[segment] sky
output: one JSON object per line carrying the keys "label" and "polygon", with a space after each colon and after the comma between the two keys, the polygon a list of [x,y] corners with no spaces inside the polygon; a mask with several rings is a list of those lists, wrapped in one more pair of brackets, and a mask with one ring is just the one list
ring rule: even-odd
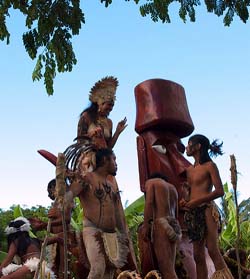
{"label": "sky", "polygon": [[[62,152],[71,144],[76,136],[77,125],[81,111],[89,105],[88,94],[90,89],[96,81],[108,75],[116,76],[119,81],[115,106],[110,115],[114,126],[126,116],[128,120],[128,126],[120,136],[114,150],[117,158],[118,168],[117,179],[122,195],[123,203],[130,204],[143,194],[140,192],[136,143],[137,134],[134,129],[136,112],[135,108],[134,87],[142,81],[153,78],[160,78],[177,82],[184,87],[190,114],[195,127],[193,134],[198,133],[204,134],[211,140],[218,138],[223,141],[224,155],[215,159],[219,169],[223,183],[230,182],[230,155],[235,154],[239,175],[238,184],[239,200],[250,197],[250,157],[249,140],[250,134],[249,123],[250,79],[249,75],[250,55],[250,34],[249,23],[245,24],[235,17],[230,27],[224,27],[223,18],[207,13],[204,7],[198,7],[196,14],[196,23],[184,22],[178,17],[177,5],[170,9],[171,24],[153,23],[149,17],[141,17],[138,6],[132,1],[115,1],[108,9],[98,1],[88,0],[82,4],[86,22],[82,27],[80,34],[72,40],[78,62],[71,73],[60,74],[56,76],[53,96],[47,96],[43,81],[32,82],[32,72],[35,65],[26,52],[22,43],[22,34],[26,30],[23,16],[13,10],[7,22],[11,36],[9,45],[0,41],[1,85],[0,89],[1,149],[0,169],[1,179],[0,208],[6,209],[15,204],[28,207],[40,205],[49,206],[51,202],[47,195],[47,184],[55,175],[55,168],[36,152],[41,148],[56,154]],[[188,137],[182,141],[187,144]]]}

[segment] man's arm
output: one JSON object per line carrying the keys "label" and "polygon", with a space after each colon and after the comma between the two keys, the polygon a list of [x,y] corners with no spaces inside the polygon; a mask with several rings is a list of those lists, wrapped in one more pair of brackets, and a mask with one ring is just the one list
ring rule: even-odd
{"label": "man's arm", "polygon": [[207,203],[212,201],[224,195],[224,191],[222,182],[220,176],[219,171],[215,163],[210,161],[207,167],[207,170],[210,175],[212,187],[213,185],[215,189],[209,193],[206,193],[202,196],[196,199],[191,200],[184,205],[189,208],[193,208],[198,206],[204,203]]}
{"label": "man's arm", "polygon": [[112,184],[113,191],[116,193],[116,198],[114,201],[115,204],[114,205],[115,212],[116,224],[117,229],[121,232],[125,232],[127,231],[127,227],[126,223],[125,216],[122,204],[119,189],[116,180],[114,176],[108,176],[108,179]]}
{"label": "man's arm", "polygon": [[147,179],[145,186],[146,195],[145,199],[144,216],[144,221],[142,231],[142,236],[145,241],[148,241],[150,238],[150,232],[151,224],[153,220],[154,204],[154,186],[149,179],[148,181]]}
{"label": "man's arm", "polygon": [[[118,139],[118,138],[120,135],[124,130],[127,126],[126,121],[127,123],[127,118],[125,117],[124,119],[120,121],[117,125],[116,130],[114,134],[110,140],[108,144],[108,147],[112,150],[115,145]],[[112,121],[110,121],[111,133],[112,135]]]}
{"label": "man's arm", "polygon": [[64,197],[67,207],[70,207],[72,204],[74,198],[78,196],[81,192],[87,189],[88,185],[88,181],[87,174],[83,179],[83,177],[75,179],[70,186],[69,189],[70,190],[65,193],[65,199]]}
{"label": "man's arm", "polygon": [[[48,213],[48,217],[51,218],[51,226],[58,226],[62,225],[62,215],[60,210],[54,206],[54,207],[50,209]],[[71,210],[72,208],[67,205],[67,207],[65,209],[65,218],[66,224],[69,224],[71,220]]]}

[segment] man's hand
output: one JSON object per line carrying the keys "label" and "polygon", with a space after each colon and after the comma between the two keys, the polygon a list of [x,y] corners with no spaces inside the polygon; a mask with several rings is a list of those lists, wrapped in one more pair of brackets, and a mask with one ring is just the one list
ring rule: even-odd
{"label": "man's hand", "polygon": [[54,207],[52,208],[48,211],[48,217],[53,219],[58,217],[59,213],[58,214],[58,209]]}
{"label": "man's hand", "polygon": [[35,218],[28,218],[29,221],[33,230],[35,231],[43,229],[47,227],[47,223],[40,220],[41,219]]}
{"label": "man's hand", "polygon": [[182,198],[179,202],[179,205],[182,210],[188,210],[198,207],[200,204],[199,200],[195,199],[189,200],[191,201],[187,201],[183,199]]}
{"label": "man's hand", "polygon": [[189,201],[188,201],[185,206],[190,209],[192,209],[197,207],[201,204],[200,203],[198,199],[193,199]]}

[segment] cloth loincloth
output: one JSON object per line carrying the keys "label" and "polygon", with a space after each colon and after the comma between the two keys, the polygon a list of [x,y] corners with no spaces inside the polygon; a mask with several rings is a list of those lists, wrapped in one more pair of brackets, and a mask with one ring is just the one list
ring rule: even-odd
{"label": "cloth loincloth", "polygon": [[212,279],[234,279],[229,269],[227,268],[223,268],[223,269],[215,271],[211,278]]}
{"label": "cloth loincloth", "polygon": [[[127,258],[129,250],[129,244],[128,239],[126,233],[114,232],[105,232],[98,228],[94,226],[94,224],[90,226],[91,221],[88,221],[88,226],[85,222],[85,225],[83,231],[84,234],[88,234],[88,241],[93,241],[93,245],[98,247],[97,253],[104,255],[107,265],[112,266],[116,268],[122,268],[127,262]],[[86,245],[86,251],[88,255],[88,245]],[[91,250],[91,245],[90,248]]]}
{"label": "cloth loincloth", "polygon": [[211,213],[214,220],[218,225],[218,231],[220,227],[220,215],[217,208],[215,202],[210,202],[212,203],[205,204],[201,206],[191,209],[190,210],[185,212],[184,217],[184,221],[187,227],[187,233],[191,241],[199,241],[205,238],[207,232],[206,215],[206,210],[207,208],[211,208]]}
{"label": "cloth loincloth", "polygon": [[[153,231],[156,230],[156,227],[160,226],[166,233],[170,241],[174,242],[181,239],[182,235],[181,233],[181,229],[178,221],[174,218],[170,216],[166,216],[164,217],[156,218],[153,222]],[[153,243],[153,236],[151,236],[151,240]]]}
{"label": "cloth loincloth", "polygon": [[[36,271],[37,268],[40,260],[38,258],[34,257],[27,260],[26,261],[22,266],[22,264],[18,265],[16,264],[12,264],[12,263],[2,269],[2,274],[5,276],[9,274],[14,272],[23,266],[25,266],[30,270],[28,271],[32,272]],[[56,279],[56,278],[52,270],[46,265],[45,266],[44,272],[46,277],[44,278]],[[37,278],[40,279],[40,276]]]}

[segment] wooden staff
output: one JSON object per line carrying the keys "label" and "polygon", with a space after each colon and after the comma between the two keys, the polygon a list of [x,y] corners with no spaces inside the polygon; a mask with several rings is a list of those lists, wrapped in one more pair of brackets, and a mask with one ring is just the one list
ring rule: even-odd
{"label": "wooden staff", "polygon": [[241,266],[239,254],[239,250],[240,234],[239,215],[239,209],[237,197],[237,174],[236,159],[234,155],[230,155],[231,165],[230,169],[231,173],[231,183],[233,187],[234,193],[234,197],[236,208],[236,220],[237,228],[236,235],[237,233],[236,244],[236,255],[238,270],[238,278],[240,279],[242,278],[241,273]]}
{"label": "wooden staff", "polygon": [[57,158],[56,171],[56,198],[60,208],[62,217],[63,234],[64,246],[64,279],[68,279],[68,268],[67,249],[67,228],[65,218],[65,208],[64,197],[66,192],[65,175],[65,156],[63,153],[59,153]]}
{"label": "wooden staff", "polygon": [[[42,244],[40,257],[40,261],[39,262],[35,273],[33,278],[36,279],[38,279],[39,274],[42,273],[42,263],[44,262],[46,249],[47,244],[49,235],[51,228],[51,220],[50,218],[47,224],[47,229],[45,238]],[[42,275],[41,278],[43,278]]]}

